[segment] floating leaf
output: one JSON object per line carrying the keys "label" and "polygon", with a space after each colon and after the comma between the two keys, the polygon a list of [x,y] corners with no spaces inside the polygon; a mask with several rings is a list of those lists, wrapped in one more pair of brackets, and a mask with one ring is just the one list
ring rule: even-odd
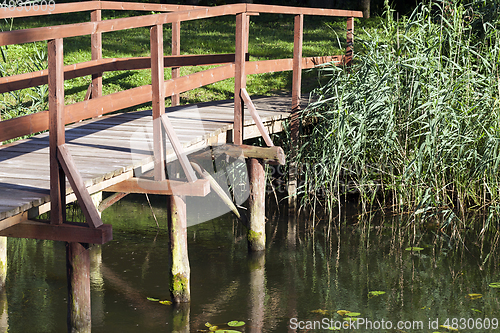
{"label": "floating leaf", "polygon": [[340,331],[340,328],[335,327],[333,326],[329,326],[329,328],[327,329],[334,331]]}
{"label": "floating leaf", "polygon": [[215,331],[215,333],[242,333],[239,331],[228,329],[223,329]]}
{"label": "floating leaf", "polygon": [[209,328],[213,326],[213,325],[208,322],[204,324],[206,325],[205,326]]}
{"label": "floating leaf", "polygon": [[409,247],[404,250],[409,251],[418,252],[424,250],[424,248],[418,247]]}
{"label": "floating leaf", "polygon": [[159,299],[150,297],[147,297],[147,300],[155,302],[161,301]]}
{"label": "floating leaf", "polygon": [[213,332],[218,331],[219,331],[218,326],[213,325],[215,326],[210,326],[209,329],[209,331]]}
{"label": "floating leaf", "polygon": [[353,318],[349,317],[347,318],[343,318],[343,320],[352,322],[355,321],[356,321],[360,318]]}
{"label": "floating leaf", "polygon": [[344,310],[338,310],[337,313],[342,316],[346,315],[346,314],[351,312],[352,311]]}
{"label": "floating leaf", "polygon": [[483,312],[477,309],[473,308],[471,310],[475,312],[481,313]]}
{"label": "floating leaf", "polygon": [[227,323],[228,326],[233,327],[239,327],[245,325],[245,322],[241,321],[231,321]]}
{"label": "floating leaf", "polygon": [[490,282],[489,287],[494,288],[500,288],[500,282],[493,282],[495,283],[491,283]]}
{"label": "floating leaf", "polygon": [[453,331],[458,331],[458,329],[452,327],[447,325],[440,325],[440,327]]}
{"label": "floating leaf", "polygon": [[370,291],[368,294],[369,297],[379,296],[384,294],[387,292],[383,291]]}
{"label": "floating leaf", "polygon": [[163,301],[159,301],[160,304],[166,305],[170,305],[173,303],[171,301],[165,300]]}
{"label": "floating leaf", "polygon": [[356,317],[361,315],[361,313],[354,312],[353,312],[346,313],[347,316],[352,317]]}
{"label": "floating leaf", "polygon": [[466,297],[470,298],[472,300],[478,299],[482,298],[483,295],[481,294],[475,293],[471,293],[466,296]]}
{"label": "floating leaf", "polygon": [[312,310],[311,313],[317,313],[322,315],[326,315],[328,314],[328,310],[318,309],[316,310]]}

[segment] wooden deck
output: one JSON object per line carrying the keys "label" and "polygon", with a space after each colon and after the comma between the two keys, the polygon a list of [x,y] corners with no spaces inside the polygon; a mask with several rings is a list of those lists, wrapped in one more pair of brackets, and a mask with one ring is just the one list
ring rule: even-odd
{"label": "wooden deck", "polygon": [[[153,168],[153,124],[151,110],[106,116],[66,126],[66,143],[90,193],[94,193]],[[23,213],[31,218],[50,210],[49,143],[48,132],[0,148],[0,228],[4,228],[16,223],[16,217]],[[213,102],[167,108],[166,111],[182,144],[189,152],[211,145],[227,142],[226,138],[233,128],[234,109],[233,101]],[[282,121],[288,117],[292,98],[285,96],[252,99],[269,133],[275,133],[282,130]],[[249,113],[245,112],[244,139],[261,136]],[[167,162],[176,159],[173,149],[167,141]],[[77,199],[67,182],[67,203]]]}

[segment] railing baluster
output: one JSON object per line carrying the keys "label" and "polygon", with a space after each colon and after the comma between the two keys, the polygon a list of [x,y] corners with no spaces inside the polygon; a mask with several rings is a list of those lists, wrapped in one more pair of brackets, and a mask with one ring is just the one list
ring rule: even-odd
{"label": "railing baluster", "polygon": [[345,62],[344,62],[346,66],[350,66],[352,62],[353,54],[353,43],[354,23],[354,18],[352,17],[348,17],[347,20],[347,24],[346,43],[346,47]]}
{"label": "railing baluster", "polygon": [[[180,26],[181,22],[177,20],[177,22],[172,23],[172,55],[180,55]],[[171,97],[171,102],[172,106],[176,106],[180,104],[180,95],[178,94],[173,94]],[[178,78],[180,75],[180,67],[172,67],[171,73],[172,79]]]}
{"label": "railing baluster", "polygon": [[65,174],[58,160],[58,146],[65,143],[64,99],[63,44],[63,38],[48,41],[48,79],[49,123],[50,165],[50,185],[51,207],[51,224],[62,224],[65,220],[65,202],[66,198],[65,193]]}
{"label": "railing baluster", "polygon": [[[98,32],[91,35],[91,59],[94,60],[102,59],[102,33]],[[92,81],[91,98],[97,98],[102,96],[102,73],[97,73],[92,75]],[[101,10],[95,10],[91,12],[91,21],[96,22],[101,21]]]}
{"label": "railing baluster", "polygon": [[245,58],[246,44],[247,39],[245,35],[247,31],[246,27],[247,23],[247,13],[240,13],[236,15],[235,61],[235,79],[234,102],[234,118],[233,139],[233,143],[237,145],[243,145],[243,132],[244,110],[244,103],[240,94],[242,88],[246,88]]}

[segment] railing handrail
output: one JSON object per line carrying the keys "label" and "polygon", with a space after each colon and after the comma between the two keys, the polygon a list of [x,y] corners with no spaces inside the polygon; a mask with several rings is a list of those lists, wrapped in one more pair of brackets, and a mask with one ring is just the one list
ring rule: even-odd
{"label": "railing handrail", "polygon": [[[94,17],[91,22],[21,30],[0,33],[0,45],[7,45],[13,41],[17,44],[29,41],[58,39],[89,34],[93,37],[107,31],[114,31],[140,27],[158,27],[166,23],[180,24],[181,21],[228,15],[236,15],[241,28],[237,27],[236,36],[243,36],[237,42],[235,54],[213,55],[179,55],[163,57],[165,67],[174,67],[197,65],[205,65],[211,61],[215,64],[229,64],[224,66],[181,77],[173,77],[162,84],[164,96],[176,96],[180,93],[233,77],[237,81],[242,80],[244,89],[246,75],[289,70],[294,70],[292,97],[292,108],[297,107],[300,96],[300,73],[302,69],[311,68],[318,64],[334,60],[342,64],[349,64],[351,47],[349,37],[352,32],[353,16],[360,17],[362,12],[307,8],[245,4],[235,4],[216,7],[191,9],[164,14],[156,14],[137,17],[100,21],[100,17]],[[248,58],[244,56],[248,51],[248,23],[242,31],[241,15],[247,21],[252,13],[272,13],[295,14],[294,58],[290,59],[264,60],[248,62]],[[348,44],[346,56],[335,56],[302,58],[302,28],[296,29],[302,25],[304,15],[347,16]],[[103,96],[92,93],[92,99],[64,106],[64,123],[68,124],[85,119],[95,117],[129,107],[151,101],[155,91],[151,84]],[[86,75],[101,76],[103,71],[152,68],[151,57],[129,58],[96,58],[90,61],[62,67],[63,80]],[[0,142],[49,129],[49,111],[41,111],[36,113],[7,120],[0,121]],[[7,92],[47,83],[48,70],[0,78],[0,92]],[[84,3],[83,9],[97,11],[108,8],[129,10],[143,4],[119,3],[104,1],[90,1]],[[92,45],[101,48],[101,41],[92,41]],[[235,106],[238,99],[235,91]],[[129,98],[133,90],[134,98]]]}
{"label": "railing handrail", "polygon": [[102,21],[70,24],[55,26],[35,28],[16,30],[12,31],[0,32],[0,46],[6,45],[19,44],[61,38],[73,37],[137,28],[200,19],[231,15],[235,15],[241,13],[274,13],[278,14],[327,16],[342,17],[362,17],[362,12],[343,10],[308,8],[264,5],[244,4],[233,4],[214,7],[208,7],[157,14],[134,17],[113,19]]}

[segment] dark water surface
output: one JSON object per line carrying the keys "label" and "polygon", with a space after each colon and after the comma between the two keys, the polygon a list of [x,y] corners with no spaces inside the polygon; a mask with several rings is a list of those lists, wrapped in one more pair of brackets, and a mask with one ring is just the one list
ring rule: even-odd
{"label": "dark water surface", "polygon": [[[159,232],[144,196],[130,196],[103,212],[103,222],[113,224],[115,240],[103,246],[94,248],[92,254],[92,332],[162,332],[207,330],[205,323],[227,327],[222,324],[233,320],[244,321],[246,325],[236,329],[243,332],[287,332],[291,326],[301,332],[325,331],[326,326],[349,322],[336,312],[342,309],[360,313],[360,322],[370,320],[374,329],[367,329],[367,324],[351,325],[345,332],[449,332],[441,326],[449,318],[448,324],[459,328],[460,332],[493,332],[500,318],[500,289],[489,287],[490,283],[500,281],[498,251],[490,251],[491,246],[472,241],[458,251],[446,237],[435,243],[433,237],[416,234],[417,245],[424,250],[415,252],[405,250],[409,245],[406,234],[400,234],[390,227],[398,219],[386,220],[384,228],[343,225],[340,229],[328,229],[327,223],[313,223],[306,218],[299,219],[296,225],[274,206],[269,207],[267,231],[268,246],[264,256],[248,256],[243,228],[229,215],[188,228],[192,304],[187,308],[181,309],[151,301],[146,298],[169,299],[166,211],[161,208],[166,198],[151,198],[160,227]],[[66,332],[66,304],[65,245],[60,242],[9,239],[9,261],[7,285],[0,297],[3,313],[0,317],[1,331],[16,332]],[[370,296],[369,291],[385,291],[380,296]],[[399,321],[406,321],[401,330],[396,329]],[[322,326],[310,329],[315,323]],[[492,244],[499,239],[492,237]]]}

